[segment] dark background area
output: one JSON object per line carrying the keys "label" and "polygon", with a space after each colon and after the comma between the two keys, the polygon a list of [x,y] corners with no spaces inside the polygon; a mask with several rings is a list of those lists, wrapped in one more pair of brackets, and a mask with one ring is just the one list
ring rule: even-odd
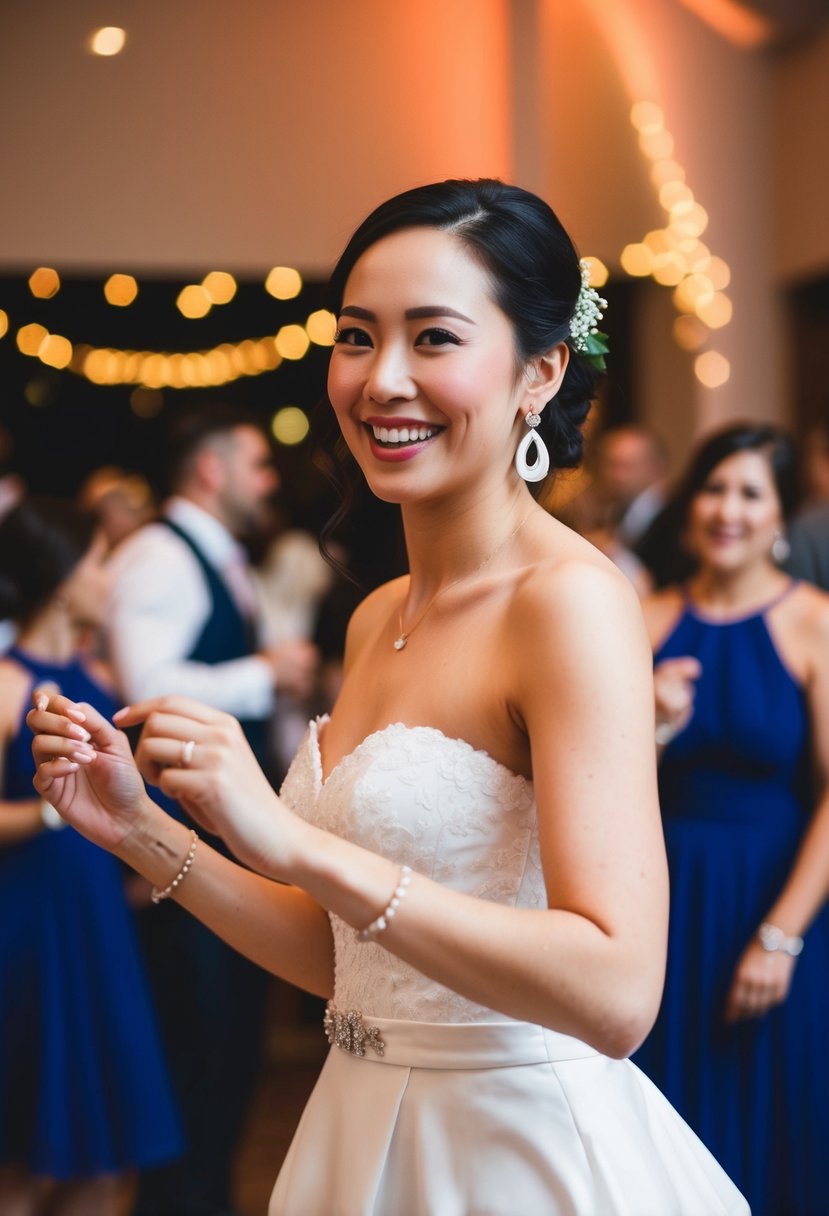
{"label": "dark background area", "polygon": [[[198,320],[186,320],[175,306],[178,293],[189,279],[139,279],[139,295],[129,308],[112,307],[103,297],[104,274],[98,277],[61,276],[61,289],[49,300],[33,298],[25,275],[0,277],[0,306],[9,316],[9,329],[0,342],[0,456],[23,476],[31,490],[72,497],[92,470],[108,464],[144,474],[160,496],[166,491],[163,480],[165,431],[177,411],[200,400],[224,400],[254,413],[268,430],[275,411],[288,404],[302,407],[309,415],[313,429],[304,442],[292,447],[273,444],[281,481],[280,504],[286,525],[304,528],[317,536],[341,498],[320,468],[320,449],[330,447],[330,417],[324,398],[329,349],[312,345],[303,360],[282,362],[278,369],[209,389],[164,389],[145,394],[141,415],[130,404],[136,385],[98,386],[71,369],[55,370],[20,352],[15,335],[21,326],[35,321],[77,345],[170,352],[208,349],[220,343],[274,335],[283,324],[304,323],[310,313],[324,306],[324,284],[307,281],[297,298],[280,302],[266,293],[262,282],[240,282],[235,299]],[[375,501],[359,482],[350,518],[335,534],[349,552],[349,565],[367,589],[406,568],[397,508]],[[602,388],[601,411],[603,426],[636,417],[631,392],[630,337],[638,282],[627,280],[601,289],[610,304],[603,326],[610,336],[609,374]],[[148,417],[143,411],[147,398],[158,409]]]}

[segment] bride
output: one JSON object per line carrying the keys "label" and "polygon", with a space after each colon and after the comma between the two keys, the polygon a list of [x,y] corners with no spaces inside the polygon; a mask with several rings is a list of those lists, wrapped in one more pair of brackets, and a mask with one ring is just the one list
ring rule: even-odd
{"label": "bride", "polygon": [[[342,692],[329,720],[313,723],[278,798],[258,769],[233,718],[174,696],[128,707],[114,716],[118,729],[144,723],[135,763],[150,782],[180,801],[204,829],[221,834],[246,869],[213,852],[147,797],[123,734],[89,707],[41,693],[29,718],[36,737],[37,787],[68,821],[156,884],[155,899],[174,898],[261,966],[330,1000],[324,1027],[333,1046],[275,1186],[270,1216],[515,1216],[516,1212],[578,1216],[701,1216],[748,1211],[737,1190],[663,1097],[626,1058],[646,1036],[659,1007],[665,964],[668,883],[656,791],[651,657],[635,594],[609,561],[537,506],[526,484],[580,459],[581,431],[605,345],[597,329],[602,307],[559,220],[543,201],[514,186],[485,180],[444,182],[406,192],[381,205],[357,230],[334,271],[331,287],[338,325],[328,380],[329,398],[351,457],[377,497],[401,506],[411,573],[378,589],[361,604],[349,627]],[[92,737],[94,760],[74,743],[85,729]]]}

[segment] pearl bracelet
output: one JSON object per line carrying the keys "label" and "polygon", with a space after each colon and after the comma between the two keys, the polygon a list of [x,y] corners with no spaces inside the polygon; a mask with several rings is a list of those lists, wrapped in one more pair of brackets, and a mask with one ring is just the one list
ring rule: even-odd
{"label": "pearl bracelet", "polygon": [[388,927],[388,923],[395,915],[399,904],[406,894],[411,881],[412,872],[410,866],[402,865],[397,885],[387,906],[381,914],[364,929],[355,931],[355,937],[358,942],[364,942],[371,941]]}
{"label": "pearl bracelet", "polygon": [[193,864],[195,857],[196,849],[199,838],[195,831],[191,829],[191,843],[186,857],[180,870],[168,886],[162,890],[153,887],[151,891],[151,900],[153,904],[157,904],[170,897],[183,881]]}
{"label": "pearl bracelet", "polygon": [[762,948],[768,952],[780,952],[785,953],[792,957],[796,957],[802,952],[804,944],[802,937],[797,936],[789,937],[779,928],[765,921],[759,928],[758,935]]}

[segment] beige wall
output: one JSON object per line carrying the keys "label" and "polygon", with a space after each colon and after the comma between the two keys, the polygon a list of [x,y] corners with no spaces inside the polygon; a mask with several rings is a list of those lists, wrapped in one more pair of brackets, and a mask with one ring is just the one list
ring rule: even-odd
{"label": "beige wall", "polygon": [[[412,184],[450,175],[511,175],[507,0],[304,0],[139,0],[138,4],[92,0],[18,0],[0,5],[0,101],[3,177],[0,265],[52,262],[79,267],[224,269],[258,273],[281,261],[324,274],[355,223],[380,199]],[[86,31],[120,19],[131,35],[124,53],[110,60],[92,57],[83,50]]]}
{"label": "beige wall", "polygon": [[[710,340],[732,363],[731,381],[719,390],[705,390],[693,377],[693,358],[672,344],[670,292],[654,287],[648,293],[637,338],[641,415],[662,428],[678,460],[695,433],[734,415],[786,418],[778,305],[778,283],[829,267],[829,227],[826,223],[829,35],[778,57],[735,49],[674,0],[238,0],[109,0],[9,0],[0,6],[0,160],[0,269],[54,263],[66,270],[205,271],[216,267],[252,276],[281,261],[323,275],[356,221],[381,198],[409,185],[443,176],[493,174],[512,178],[549,196],[584,253],[595,253],[616,270],[621,249],[664,218],[627,116],[632,101],[643,95],[661,103],[689,184],[711,217],[705,241],[732,266],[733,322]],[[83,49],[86,33],[103,22],[124,24],[130,35],[126,51],[115,59],[94,59]]]}
{"label": "beige wall", "polygon": [[794,46],[779,57],[775,67],[774,175],[776,210],[775,234],[776,270],[781,283],[809,279],[829,273],[829,33],[829,29],[820,38]]}

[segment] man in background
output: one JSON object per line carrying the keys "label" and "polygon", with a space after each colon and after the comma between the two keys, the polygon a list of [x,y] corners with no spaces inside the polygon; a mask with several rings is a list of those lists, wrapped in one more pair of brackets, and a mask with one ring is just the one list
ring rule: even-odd
{"label": "man in background", "polygon": [[[278,481],[266,436],[256,422],[218,403],[178,416],[168,442],[168,483],[172,492],[159,518],[123,541],[113,555],[114,586],[108,624],[109,652],[122,696],[129,702],[170,693],[192,697],[237,716],[257,757],[265,763],[268,722],[281,689],[302,697],[312,684],[316,659],[313,646],[298,639],[270,649],[261,634],[257,597],[242,540],[265,522]],[[258,1072],[267,977],[170,900],[142,914],[147,956],[189,1144],[187,1156],[174,1165],[145,1174],[139,1182],[137,1216],[227,1216],[231,1211],[232,1166]],[[188,818],[180,807],[166,803],[183,821]],[[225,851],[214,837],[208,843]]]}

